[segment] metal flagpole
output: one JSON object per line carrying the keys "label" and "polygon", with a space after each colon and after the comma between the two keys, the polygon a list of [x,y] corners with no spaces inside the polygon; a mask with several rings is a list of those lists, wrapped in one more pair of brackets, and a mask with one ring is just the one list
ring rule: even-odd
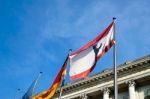
{"label": "metal flagpole", "polygon": [[17,95],[19,94],[20,90],[21,89],[17,89],[16,95],[15,95],[14,99],[17,99]]}
{"label": "metal flagpole", "polygon": [[116,59],[116,35],[115,26],[115,22],[116,18],[114,17],[113,16],[114,28],[114,37],[115,43],[113,48],[114,50],[113,54],[114,60],[114,69],[113,67],[114,71],[113,69],[114,73],[114,99],[117,99],[118,95],[118,91],[117,80],[117,72]]}
{"label": "metal flagpole", "polygon": [[[65,77],[63,77],[63,79],[61,83],[61,85],[59,97],[58,99],[61,99],[63,88],[65,80]],[[73,49],[69,49],[69,56],[71,54],[72,50]],[[69,62],[70,61],[68,61],[67,66]]]}
{"label": "metal flagpole", "polygon": [[43,72],[40,72],[38,76],[34,85],[34,87],[32,91],[32,95],[31,95],[30,99],[32,99],[32,97],[36,88],[36,86],[38,83]]}
{"label": "metal flagpole", "polygon": [[59,99],[61,99],[61,97],[63,89],[64,81],[65,81],[63,76],[63,79],[61,83],[60,94],[59,95]]}

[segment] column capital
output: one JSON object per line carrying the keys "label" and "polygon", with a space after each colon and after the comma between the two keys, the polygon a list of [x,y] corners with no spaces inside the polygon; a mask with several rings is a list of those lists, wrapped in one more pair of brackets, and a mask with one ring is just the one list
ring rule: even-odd
{"label": "column capital", "polygon": [[128,80],[130,81],[126,81],[126,84],[130,85],[128,86],[131,87],[136,85],[136,84],[134,80]]}
{"label": "column capital", "polygon": [[81,95],[80,93],[80,98],[83,99],[88,99],[88,95],[86,93],[82,93]]}
{"label": "column capital", "polygon": [[105,93],[109,94],[110,92],[109,88],[106,87],[106,88],[101,89],[101,92],[102,90],[105,95]]}

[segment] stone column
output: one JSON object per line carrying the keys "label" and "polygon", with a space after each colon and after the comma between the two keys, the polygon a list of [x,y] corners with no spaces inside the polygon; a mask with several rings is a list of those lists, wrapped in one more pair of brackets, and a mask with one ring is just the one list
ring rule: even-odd
{"label": "stone column", "polygon": [[128,87],[129,91],[129,99],[136,99],[135,88],[135,83],[136,82],[132,81],[127,82],[129,83],[129,89]]}
{"label": "stone column", "polygon": [[108,88],[104,88],[103,91],[103,99],[109,99],[109,94],[110,90]]}

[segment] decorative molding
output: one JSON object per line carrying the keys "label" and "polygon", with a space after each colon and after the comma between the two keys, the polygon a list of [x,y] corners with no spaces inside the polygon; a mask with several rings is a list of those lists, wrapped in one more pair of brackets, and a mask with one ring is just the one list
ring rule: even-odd
{"label": "decorative molding", "polygon": [[[71,99],[76,97],[80,97],[82,94],[80,96],[80,93],[88,94],[94,92],[101,90],[103,92],[110,92],[110,89],[109,91],[105,90],[108,88],[112,88],[113,86],[113,78],[112,80],[113,75],[113,71],[114,70],[110,69],[106,71],[104,71],[102,72],[90,77],[84,78],[86,79],[76,81],[72,83],[69,83],[64,86],[64,93],[62,99],[67,99],[65,98],[71,97]],[[129,86],[135,86],[135,82],[132,80],[136,80],[147,77],[150,77],[150,55],[145,57],[144,58],[133,61],[131,61],[127,63],[119,65],[117,69],[118,73],[118,86],[120,86],[122,84],[129,84]],[[57,92],[58,94],[58,91]]]}

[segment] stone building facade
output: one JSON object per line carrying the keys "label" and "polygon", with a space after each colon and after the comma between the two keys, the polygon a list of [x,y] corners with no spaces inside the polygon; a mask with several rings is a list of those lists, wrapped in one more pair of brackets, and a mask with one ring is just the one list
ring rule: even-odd
{"label": "stone building facade", "polygon": [[[118,79],[118,99],[150,99],[150,55],[149,55],[133,61],[125,62],[125,63],[120,65],[117,67]],[[66,84],[63,88],[62,97],[62,99],[113,99],[113,92],[114,94],[113,85],[113,70],[111,69],[107,70],[105,70],[99,73],[87,78],[71,83]],[[57,91],[55,95],[54,99],[58,99],[59,91]]]}

